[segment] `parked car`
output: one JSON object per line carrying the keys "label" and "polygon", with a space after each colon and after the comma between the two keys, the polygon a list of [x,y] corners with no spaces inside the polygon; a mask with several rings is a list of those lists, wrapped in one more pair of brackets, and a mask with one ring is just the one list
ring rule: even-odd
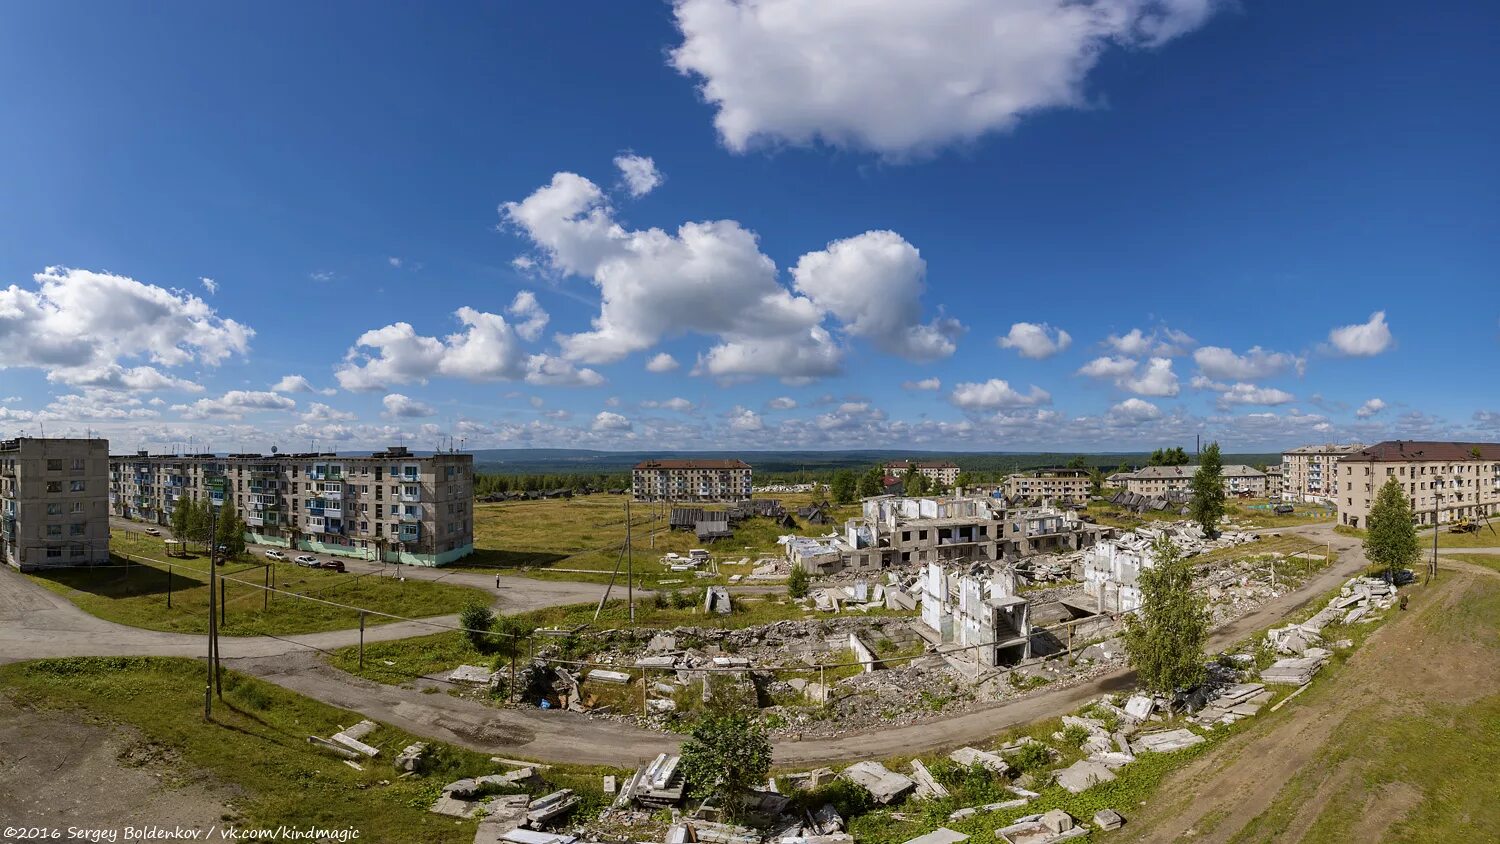
{"label": "parked car", "polygon": [[1295,513],[1295,507],[1291,504],[1279,504],[1274,507],[1274,513],[1278,515],[1289,515]]}
{"label": "parked car", "polygon": [[156,528],[148,528],[143,532],[147,535],[152,536],[161,536],[161,531]]}
{"label": "parked car", "polygon": [[320,563],[315,557],[308,555],[298,555],[294,561],[297,565],[314,568],[319,567]]}
{"label": "parked car", "polygon": [[264,552],[265,557],[275,560],[284,561],[287,559],[286,554],[278,550],[271,549]]}
{"label": "parked car", "polygon": [[325,560],[319,564],[321,568],[327,569],[339,572],[345,572],[346,570],[345,564],[341,561],[331,560]]}

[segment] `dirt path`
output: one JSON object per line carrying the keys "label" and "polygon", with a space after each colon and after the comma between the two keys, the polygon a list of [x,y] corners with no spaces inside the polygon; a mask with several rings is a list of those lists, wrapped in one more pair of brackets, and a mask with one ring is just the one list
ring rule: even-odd
{"label": "dirt path", "polygon": [[209,779],[184,770],[168,750],[144,741],[130,729],[89,724],[77,713],[54,710],[27,710],[0,695],[0,825],[109,828],[148,825],[206,830],[233,814],[227,803],[231,796]]}
{"label": "dirt path", "polygon": [[1448,644],[1444,621],[1479,579],[1500,578],[1500,572],[1448,560],[1435,584],[1410,590],[1410,608],[1371,635],[1334,677],[1232,738],[1164,781],[1151,802],[1127,823],[1122,841],[1194,840],[1202,843],[1253,840],[1299,841],[1326,812],[1354,813],[1346,841],[1383,841],[1386,831],[1420,801],[1421,791],[1406,783],[1388,783],[1360,809],[1346,804],[1362,778],[1362,763],[1327,763],[1330,740],[1348,737],[1350,719],[1365,714],[1375,701],[1398,712],[1423,713],[1430,704],[1449,704],[1500,692],[1500,671],[1491,655]]}

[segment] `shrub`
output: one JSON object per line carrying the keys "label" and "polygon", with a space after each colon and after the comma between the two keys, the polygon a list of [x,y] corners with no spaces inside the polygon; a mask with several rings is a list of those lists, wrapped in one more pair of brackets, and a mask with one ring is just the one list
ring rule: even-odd
{"label": "shrub", "polygon": [[791,598],[796,599],[806,597],[810,589],[810,575],[799,566],[793,566],[788,581],[788,593]]}
{"label": "shrub", "polygon": [[489,634],[494,624],[495,616],[487,604],[478,601],[474,601],[464,605],[460,613],[460,625],[464,630],[464,637],[473,649],[484,653],[493,640]]}
{"label": "shrub", "polygon": [[1051,762],[1051,755],[1046,746],[1038,742],[1031,742],[1022,746],[1006,759],[1014,767],[1023,773],[1035,772],[1046,768]]}

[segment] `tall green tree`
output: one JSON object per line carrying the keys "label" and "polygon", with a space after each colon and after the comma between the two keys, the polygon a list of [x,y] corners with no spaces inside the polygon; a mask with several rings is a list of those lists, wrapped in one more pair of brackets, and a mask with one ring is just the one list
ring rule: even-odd
{"label": "tall green tree", "polygon": [[1395,570],[1415,564],[1420,554],[1416,532],[1408,499],[1400,482],[1393,476],[1382,485],[1368,515],[1364,548],[1366,555],[1372,563],[1385,567],[1393,578]]}
{"label": "tall green tree", "polygon": [[1209,535],[1216,533],[1218,524],[1225,511],[1225,494],[1223,486],[1223,466],[1219,447],[1216,441],[1203,450],[1200,460],[1200,464],[1191,481],[1190,488],[1191,492],[1190,515]]}
{"label": "tall green tree", "polygon": [[1166,695],[1196,685],[1205,675],[1203,648],[1207,640],[1209,619],[1204,599],[1193,590],[1193,568],[1169,539],[1162,537],[1153,546],[1154,566],[1141,571],[1138,580],[1142,601],[1140,611],[1125,616],[1124,644],[1131,664],[1137,671],[1140,685],[1150,692]]}
{"label": "tall green tree", "polygon": [[1089,470],[1090,488],[1090,494],[1094,496],[1098,496],[1102,494],[1105,477],[1102,470],[1098,467],[1094,467]]}
{"label": "tall green tree", "polygon": [[1065,468],[1072,469],[1083,469],[1088,467],[1087,459],[1082,455],[1076,455],[1067,463]]}
{"label": "tall green tree", "polygon": [[917,496],[926,495],[929,490],[929,479],[914,466],[908,469],[904,479],[903,490],[906,496]]}
{"label": "tall green tree", "polygon": [[1166,465],[1163,449],[1159,448],[1153,451],[1149,456],[1147,463],[1148,466],[1161,466]]}
{"label": "tall green tree", "polygon": [[870,469],[860,476],[857,492],[860,497],[878,496],[884,493],[884,487],[883,483],[884,473],[883,469],[877,466]]}
{"label": "tall green tree", "polygon": [[855,475],[851,470],[843,469],[834,473],[830,483],[830,491],[836,504],[850,504],[857,500],[856,490],[857,482]]}
{"label": "tall green tree", "polygon": [[764,782],[770,769],[771,759],[771,744],[761,720],[744,713],[711,713],[700,719],[681,748],[681,769],[694,797],[714,799],[731,818],[742,818],[745,808],[744,795]]}
{"label": "tall green tree", "polygon": [[225,556],[232,557],[243,555],[246,547],[244,536],[246,524],[231,501],[226,500],[217,514],[214,541],[216,546],[223,547]]}

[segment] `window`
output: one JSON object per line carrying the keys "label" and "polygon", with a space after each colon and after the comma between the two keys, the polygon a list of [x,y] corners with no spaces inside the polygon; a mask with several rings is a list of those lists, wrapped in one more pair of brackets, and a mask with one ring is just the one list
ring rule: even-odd
{"label": "window", "polygon": [[85,467],[85,461],[81,458],[74,458],[70,467],[74,470],[83,470]]}
{"label": "window", "polygon": [[51,558],[60,558],[62,555],[62,548],[48,548],[46,551],[46,557]]}
{"label": "window", "polygon": [[46,511],[48,515],[62,515],[62,507],[60,503],[48,503]]}
{"label": "window", "polygon": [[49,493],[56,493],[61,492],[61,482],[49,481],[46,485],[46,491]]}
{"label": "window", "polygon": [[46,530],[46,535],[49,537],[62,537],[62,525],[47,525]]}
{"label": "window", "polygon": [[73,492],[80,492],[85,491],[85,481],[81,480],[74,480],[70,482],[70,490]]}
{"label": "window", "polygon": [[69,536],[83,536],[85,533],[85,523],[73,523],[69,525]]}
{"label": "window", "polygon": [[63,461],[60,459],[47,459],[47,471],[61,471],[63,467]]}

